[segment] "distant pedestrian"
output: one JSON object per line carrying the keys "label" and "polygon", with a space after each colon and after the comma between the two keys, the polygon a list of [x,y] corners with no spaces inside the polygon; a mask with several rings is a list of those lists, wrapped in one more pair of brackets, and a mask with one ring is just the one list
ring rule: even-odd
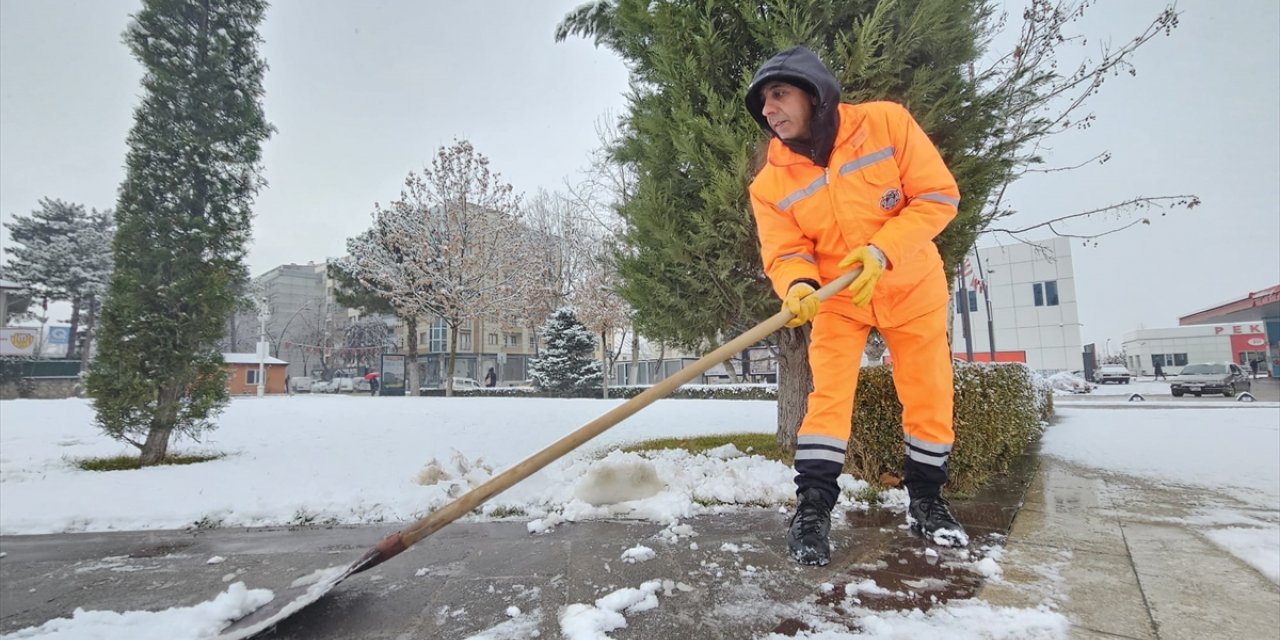
{"label": "distant pedestrian", "polygon": [[1249,363],[1251,371],[1251,377],[1256,378],[1258,373],[1259,365],[1259,359],[1252,359]]}
{"label": "distant pedestrian", "polygon": [[497,380],[497,376],[494,368],[490,367],[484,377],[485,386],[491,388],[496,386]]}
{"label": "distant pedestrian", "polygon": [[377,396],[379,392],[380,385],[380,381],[378,376],[373,376],[369,381],[371,396]]}
{"label": "distant pedestrian", "polygon": [[1156,380],[1163,379],[1168,380],[1163,370],[1162,362],[1158,361],[1154,361],[1154,375]]}

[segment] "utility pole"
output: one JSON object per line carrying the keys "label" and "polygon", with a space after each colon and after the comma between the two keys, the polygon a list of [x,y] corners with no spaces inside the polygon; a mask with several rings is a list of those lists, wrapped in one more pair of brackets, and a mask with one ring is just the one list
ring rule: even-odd
{"label": "utility pole", "polygon": [[979,279],[982,284],[982,288],[984,296],[986,309],[990,357],[993,364],[996,360],[996,347],[994,337],[994,331],[992,307],[990,298],[989,287],[986,282],[985,272],[982,266],[980,255],[977,248],[975,246],[974,251]]}
{"label": "utility pole", "polygon": [[262,398],[265,394],[265,383],[264,379],[265,363],[265,358],[268,351],[268,344],[266,340],[266,322],[270,315],[269,309],[267,301],[264,299],[260,301],[258,312],[258,316],[260,323],[260,337],[257,346],[258,364],[257,387],[257,396]]}
{"label": "utility pole", "polygon": [[967,260],[965,260],[961,267],[961,272],[959,292],[959,302],[961,310],[963,335],[965,344],[966,354],[966,360],[973,363],[972,331],[971,331],[970,308],[966,279],[968,276]]}

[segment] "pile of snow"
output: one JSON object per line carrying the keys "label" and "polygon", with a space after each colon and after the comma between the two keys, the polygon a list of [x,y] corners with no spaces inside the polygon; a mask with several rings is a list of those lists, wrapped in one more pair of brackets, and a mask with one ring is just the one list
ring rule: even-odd
{"label": "pile of snow", "polygon": [[38,627],[30,627],[5,636],[6,640],[50,639],[67,640],[195,640],[213,638],[231,622],[244,616],[272,600],[273,594],[270,590],[260,589],[248,590],[243,582],[237,582],[212,600],[190,607],[178,607],[157,611],[87,611],[76,607],[71,617],[51,620]]}

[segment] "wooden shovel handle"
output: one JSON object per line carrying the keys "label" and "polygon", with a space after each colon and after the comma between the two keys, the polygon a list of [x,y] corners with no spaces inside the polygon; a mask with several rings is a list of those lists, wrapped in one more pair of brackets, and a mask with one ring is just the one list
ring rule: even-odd
{"label": "wooden shovel handle", "polygon": [[[389,538],[397,538],[396,554],[476,508],[492,497],[502,492],[595,437],[714,366],[740,353],[779,329],[795,316],[784,309],[693,363],[684,367],[669,377],[583,426],[441,508],[423,517]],[[822,300],[826,300],[848,286],[863,269],[857,268],[826,284],[814,294]]]}

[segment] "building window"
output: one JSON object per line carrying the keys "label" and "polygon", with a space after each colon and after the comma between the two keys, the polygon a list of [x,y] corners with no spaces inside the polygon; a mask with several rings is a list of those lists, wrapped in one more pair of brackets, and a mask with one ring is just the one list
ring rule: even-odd
{"label": "building window", "polygon": [[460,330],[458,333],[458,349],[461,351],[472,351],[472,334],[471,330]]}
{"label": "building window", "polygon": [[[978,309],[977,292],[970,289],[967,293],[970,313],[976,313]],[[956,297],[956,310],[958,314],[962,314],[965,310],[961,301],[960,292],[957,292]]]}
{"label": "building window", "polygon": [[498,334],[492,332],[488,334],[487,343],[490,346],[498,346]]}
{"label": "building window", "polygon": [[258,371],[255,369],[245,369],[245,384],[248,385],[257,386],[258,382]]}
{"label": "building window", "polygon": [[1056,281],[1047,281],[1042,283],[1033,283],[1034,306],[1059,306],[1058,290]]}
{"label": "building window", "polygon": [[521,342],[519,333],[507,333],[505,335],[504,346],[509,346],[518,347]]}
{"label": "building window", "polygon": [[536,351],[536,342],[537,338],[536,333],[530,332],[528,335],[528,351]]}
{"label": "building window", "polygon": [[1162,366],[1186,366],[1188,363],[1188,358],[1186,353],[1176,353],[1172,354],[1151,354],[1153,366],[1158,364]]}
{"label": "building window", "polygon": [[430,329],[430,338],[429,351],[438,353],[446,351],[447,331],[448,327],[444,320],[440,319],[434,321]]}

